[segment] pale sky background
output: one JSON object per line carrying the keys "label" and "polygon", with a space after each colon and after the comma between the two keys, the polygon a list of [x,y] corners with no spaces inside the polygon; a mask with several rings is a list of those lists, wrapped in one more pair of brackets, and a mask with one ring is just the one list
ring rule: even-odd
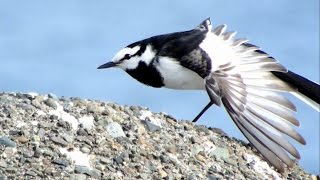
{"label": "pale sky background", "polygon": [[[94,1],[74,0],[39,1],[33,0],[28,1],[0,0],[0,92],[24,92],[53,93],[59,96],[76,97],[116,102],[120,104],[145,106],[156,112],[165,112],[179,119],[192,120],[207,102],[208,98],[205,92],[187,91],[178,91],[163,89],[154,89],[140,84],[119,69],[105,70],[96,70],[98,66],[110,60],[117,51],[131,43],[155,35],[192,29],[207,17],[211,17],[214,26],[224,23],[228,25],[228,29],[238,31],[237,37],[250,38],[250,42],[257,45],[277,59],[289,69],[319,83],[319,0],[302,1],[282,0],[267,0],[260,1],[252,0],[240,1],[228,0],[220,1],[212,0],[198,1],[174,0],[108,1],[98,0]],[[302,156],[300,163],[308,172],[319,174],[319,113],[310,108],[289,95],[298,108],[297,118],[302,122],[298,130],[305,138],[307,142],[306,146],[296,145]],[[197,123],[220,128],[233,137],[244,138],[222,108],[211,108]]]}

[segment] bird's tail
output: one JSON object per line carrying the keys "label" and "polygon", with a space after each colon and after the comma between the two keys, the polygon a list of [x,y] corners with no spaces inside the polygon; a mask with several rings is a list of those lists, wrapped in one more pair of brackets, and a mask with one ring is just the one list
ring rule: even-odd
{"label": "bird's tail", "polygon": [[286,72],[288,73],[278,72],[271,72],[280,79],[286,82],[295,88],[296,88],[297,91],[291,93],[298,98],[319,112],[320,110],[320,85],[301,76],[291,71]]}

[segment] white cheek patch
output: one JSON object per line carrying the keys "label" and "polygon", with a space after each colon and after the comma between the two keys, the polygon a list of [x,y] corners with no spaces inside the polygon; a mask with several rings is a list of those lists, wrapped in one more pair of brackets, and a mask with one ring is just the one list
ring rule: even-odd
{"label": "white cheek patch", "polygon": [[132,55],[138,52],[140,48],[140,46],[136,46],[132,48],[127,47],[121,50],[113,57],[112,62],[116,62],[115,63],[119,62],[119,60],[120,60],[127,54]]}
{"label": "white cheek patch", "polygon": [[[128,69],[136,69],[139,64],[139,62],[143,62],[148,65],[149,65],[154,58],[156,53],[153,51],[151,46],[149,44],[146,48],[146,49],[142,54],[141,56],[136,56],[129,58],[131,59],[125,60],[118,65],[120,68],[125,70]],[[134,55],[137,51],[133,53]],[[140,50],[140,47],[139,48]]]}

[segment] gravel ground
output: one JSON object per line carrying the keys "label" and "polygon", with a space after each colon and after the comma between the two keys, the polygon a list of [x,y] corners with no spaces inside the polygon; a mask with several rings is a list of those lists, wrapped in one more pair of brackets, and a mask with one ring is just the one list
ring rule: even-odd
{"label": "gravel ground", "polygon": [[179,121],[164,113],[154,113],[143,107],[133,106],[124,106],[109,102],[83,99],[58,97],[54,94],[42,95],[34,93],[0,93],[0,180],[5,179],[71,179],[75,180],[96,179],[184,179],[192,180],[199,179],[314,179],[317,177],[304,172],[298,165],[284,173],[280,174],[267,164],[263,159],[251,146],[240,140],[230,137],[221,130],[193,124],[189,121]]}

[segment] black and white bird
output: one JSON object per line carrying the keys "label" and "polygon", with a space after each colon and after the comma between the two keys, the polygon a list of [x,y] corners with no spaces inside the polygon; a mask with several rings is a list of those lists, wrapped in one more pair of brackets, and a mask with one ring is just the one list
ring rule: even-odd
{"label": "black and white bird", "polygon": [[98,67],[98,69],[117,67],[124,70],[135,79],[146,85],[158,88],[163,87],[182,90],[206,90],[210,100],[208,104],[193,121],[197,121],[204,112],[213,104],[219,106],[223,105],[234,122],[251,144],[274,166],[280,171],[284,170],[285,164],[289,167],[293,166],[295,159],[300,159],[300,155],[296,148],[288,141],[287,136],[302,144],[306,144],[305,140],[293,127],[299,126],[299,122],[294,116],[296,106],[283,96],[283,92],[288,92],[299,98],[318,111],[320,102],[320,85],[313,82],[288,70],[272,57],[256,46],[251,44],[245,39],[234,39],[236,32],[226,32],[226,25],[221,25],[213,29],[209,18],[192,30],[155,36],[131,44],[119,51],[111,61]]}

